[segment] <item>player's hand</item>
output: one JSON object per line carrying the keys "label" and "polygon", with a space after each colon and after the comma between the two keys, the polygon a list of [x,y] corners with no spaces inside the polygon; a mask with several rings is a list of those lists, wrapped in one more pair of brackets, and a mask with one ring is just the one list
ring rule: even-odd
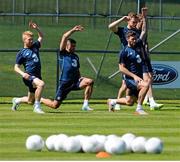
{"label": "player's hand", "polygon": [[147,15],[148,8],[147,7],[143,7],[141,10],[141,13],[143,17],[146,17]]}
{"label": "player's hand", "polygon": [[124,21],[129,21],[130,19],[130,17],[129,16],[125,16],[123,17]]}
{"label": "player's hand", "polygon": [[30,76],[28,73],[24,73],[23,76],[24,79],[29,80]]}
{"label": "player's hand", "polygon": [[38,27],[39,26],[35,23],[31,21],[29,23],[29,27],[32,29],[37,29]]}
{"label": "player's hand", "polygon": [[73,30],[74,31],[83,31],[84,29],[85,28],[80,25],[78,25],[74,27]]}
{"label": "player's hand", "polygon": [[134,79],[137,84],[141,83],[143,80],[143,79],[137,76],[134,76]]}

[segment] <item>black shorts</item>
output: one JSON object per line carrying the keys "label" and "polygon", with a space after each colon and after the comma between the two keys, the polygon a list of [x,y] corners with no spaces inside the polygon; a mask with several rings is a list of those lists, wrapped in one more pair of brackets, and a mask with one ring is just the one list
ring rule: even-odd
{"label": "black shorts", "polygon": [[37,88],[34,88],[33,85],[33,80],[36,78],[43,79],[41,77],[31,76],[29,76],[31,77],[27,80],[23,78],[23,81],[25,85],[29,88],[29,92],[34,93],[35,93],[35,92]]}
{"label": "black shorts", "polygon": [[66,98],[70,91],[75,90],[80,90],[79,86],[80,84],[80,80],[76,80],[78,81],[60,81],[60,83],[57,91],[56,94],[55,100],[60,101],[62,101]]}
{"label": "black shorts", "polygon": [[146,58],[145,62],[146,66],[147,64],[148,72],[152,73],[153,71],[150,58]]}

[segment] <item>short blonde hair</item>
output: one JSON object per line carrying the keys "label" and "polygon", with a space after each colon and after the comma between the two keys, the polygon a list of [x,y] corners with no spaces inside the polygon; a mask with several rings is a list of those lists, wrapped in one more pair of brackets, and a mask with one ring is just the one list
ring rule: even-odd
{"label": "short blonde hair", "polygon": [[137,20],[138,22],[139,20],[139,19],[136,13],[132,12],[130,12],[129,11],[128,16],[131,20],[133,18]]}
{"label": "short blonde hair", "polygon": [[33,33],[30,31],[26,31],[22,33],[22,38],[23,42],[26,36],[33,37]]}

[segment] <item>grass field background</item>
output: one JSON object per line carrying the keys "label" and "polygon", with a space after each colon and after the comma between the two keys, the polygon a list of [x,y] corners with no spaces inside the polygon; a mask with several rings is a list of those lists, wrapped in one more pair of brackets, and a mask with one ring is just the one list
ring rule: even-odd
{"label": "grass field background", "polygon": [[[138,160],[156,160],[160,161],[162,160],[166,161],[171,160],[180,160],[180,130],[179,132],[180,124],[180,100],[167,100],[159,101],[166,105],[159,111],[150,111],[148,106],[144,109],[150,114],[147,116],[138,116],[133,114],[136,106],[129,107],[123,106],[121,110],[113,113],[108,112],[106,102],[105,100],[93,100],[90,104],[95,110],[92,112],[81,112],[81,101],[77,100],[67,100],[60,109],[54,110],[48,108],[43,105],[43,108],[46,114],[41,115],[33,113],[31,105],[22,104],[17,112],[12,112],[10,109],[12,104],[8,104],[11,98],[3,98],[4,104],[0,104],[0,156],[0,160],[67,160]],[[163,141],[164,145],[163,152],[160,154],[147,154],[127,153],[120,155],[112,155],[112,157],[107,159],[97,159],[94,153],[74,153],[54,152],[50,152],[45,148],[40,152],[35,152],[26,150],[25,143],[27,137],[34,134],[38,134],[42,136],[44,140],[50,135],[64,133],[70,136],[81,134],[86,135],[101,134],[105,135],[114,134],[120,136],[129,132],[133,133],[137,136],[143,136],[147,138],[154,137],[158,137]]]}

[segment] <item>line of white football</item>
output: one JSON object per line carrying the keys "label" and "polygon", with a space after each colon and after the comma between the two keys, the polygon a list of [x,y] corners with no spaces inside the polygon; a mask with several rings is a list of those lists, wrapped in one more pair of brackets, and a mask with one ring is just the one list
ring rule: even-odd
{"label": "line of white football", "polygon": [[82,135],[70,136],[65,135],[67,134],[51,135],[45,140],[39,135],[32,135],[27,138],[26,143],[26,147],[28,150],[35,151],[41,151],[46,145],[46,147],[49,151],[64,152],[76,152],[93,153],[97,153],[103,151],[105,151],[111,154],[121,154],[129,152],[140,153],[150,153],[154,154],[161,153],[163,149],[163,143],[161,139],[157,137],[146,138],[142,136],[135,136],[134,134],[130,133],[126,133],[125,135],[119,136],[111,134],[112,135],[99,135],[97,134],[89,136]]}

